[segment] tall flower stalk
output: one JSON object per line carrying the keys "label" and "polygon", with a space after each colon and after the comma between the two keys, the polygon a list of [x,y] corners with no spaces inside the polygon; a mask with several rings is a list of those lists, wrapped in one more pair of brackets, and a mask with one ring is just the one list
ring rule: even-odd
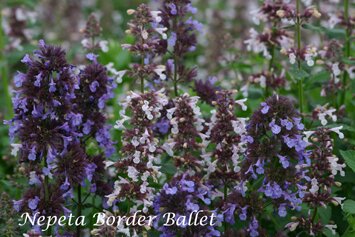
{"label": "tall flower stalk", "polygon": [[167,50],[170,58],[167,63],[168,67],[168,76],[172,79],[175,97],[179,95],[178,84],[184,82],[188,82],[195,78],[197,73],[195,68],[188,68],[184,63],[185,56],[190,52],[195,51],[197,42],[196,31],[202,31],[202,24],[188,15],[197,13],[197,9],[193,7],[190,0],[183,1],[177,0],[162,0],[162,25],[166,28],[169,35],[167,41]]}
{"label": "tall flower stalk", "polygon": [[[344,0],[344,20],[346,27],[345,50],[345,56],[348,60],[351,55],[351,41],[352,27],[349,16],[349,0]],[[347,87],[347,83],[349,76],[347,70],[344,70],[343,79],[343,92],[342,90],[340,105],[344,104],[346,95]]]}
{"label": "tall flower stalk", "polygon": [[[128,73],[131,77],[140,80],[140,89],[141,93],[144,93],[145,85],[145,81],[152,82],[157,78],[164,80],[166,79],[165,70],[166,69],[164,65],[159,65],[152,60],[164,53],[166,48],[164,45],[166,44],[165,40],[167,37],[166,32],[167,28],[162,25],[162,16],[160,11],[152,11],[146,4],[142,4],[135,10],[131,9],[126,12],[130,15],[133,15],[133,19],[128,23],[129,28],[126,32],[133,35],[135,39],[134,44],[122,44],[122,47],[137,55],[140,59],[138,63],[133,63]],[[126,70],[121,72],[121,78],[126,72]]]}
{"label": "tall flower stalk", "polygon": [[[300,0],[296,0],[296,20],[295,29],[297,37],[297,52],[300,53],[301,49],[301,25],[300,6]],[[303,77],[302,77],[298,79],[298,87],[299,107],[302,119],[303,118],[304,108],[304,94],[303,81]],[[297,59],[297,65],[299,72],[301,69],[301,59],[299,56]]]}

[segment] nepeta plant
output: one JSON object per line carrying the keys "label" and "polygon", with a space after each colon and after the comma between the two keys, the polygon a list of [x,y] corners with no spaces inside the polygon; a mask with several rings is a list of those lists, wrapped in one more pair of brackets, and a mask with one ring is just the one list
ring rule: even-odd
{"label": "nepeta plant", "polygon": [[[141,84],[141,91],[143,94],[145,86],[144,80],[154,80],[156,75],[162,80],[166,80],[166,76],[164,73],[166,69],[164,65],[156,64],[153,59],[164,52],[166,45],[166,41],[164,40],[167,37],[165,32],[167,29],[161,25],[162,18],[160,11],[151,11],[147,5],[142,4],[135,10],[132,9],[128,10],[128,14],[134,17],[128,24],[129,28],[126,32],[133,35],[136,40],[134,44],[123,44],[122,47],[137,55],[140,59],[140,63],[135,63],[131,65],[131,70],[129,70],[129,74],[132,78],[139,79]],[[123,76],[127,71],[122,71],[121,75]]]}
{"label": "nepeta plant", "polygon": [[[77,143],[81,134],[77,131],[77,124],[71,120],[70,116],[76,115],[73,112],[72,101],[75,97],[75,91],[77,84],[73,75],[73,69],[67,62],[65,58],[65,53],[61,48],[46,45],[43,40],[39,42],[39,50],[35,51],[33,56],[26,55],[21,61],[27,65],[28,69],[26,73],[18,73],[15,78],[15,83],[17,88],[13,101],[15,112],[15,116],[10,122],[10,137],[14,140],[17,136],[21,144],[12,144],[13,148],[20,153],[19,159],[25,166],[31,187],[25,193],[19,201],[14,202],[15,210],[23,212],[28,211],[33,215],[37,212],[47,216],[53,215],[58,216],[70,212],[65,206],[65,202],[66,190],[60,188],[64,180],[59,179],[57,176],[53,176],[58,166],[58,157],[64,156],[70,151],[71,145]],[[63,173],[64,177],[69,174]]]}
{"label": "nepeta plant", "polygon": [[336,197],[332,193],[332,186],[339,186],[342,184],[336,181],[335,182],[335,177],[338,173],[342,176],[346,175],[343,169],[345,168],[345,164],[338,163],[339,159],[333,153],[333,142],[329,134],[333,131],[338,133],[341,138],[343,133],[339,133],[338,128],[329,129],[327,128],[321,127],[314,131],[310,131],[306,132],[306,139],[312,141],[310,148],[310,153],[309,157],[312,161],[311,165],[308,169],[308,173],[309,181],[307,185],[306,193],[304,195],[303,202],[307,204],[314,213],[308,212],[307,216],[293,217],[293,221],[287,224],[287,227],[292,231],[298,228],[304,230],[312,236],[316,236],[324,232],[324,228],[330,229],[333,234],[336,234],[335,230],[337,226],[333,224],[323,224],[320,220],[316,221],[316,215],[319,208],[328,208],[329,204],[342,205],[342,201],[346,198]]}
{"label": "nepeta plant", "polygon": [[168,33],[166,45],[170,60],[167,61],[167,76],[173,81],[175,97],[179,94],[178,89],[178,82],[186,82],[190,81],[196,77],[197,73],[195,68],[190,68],[185,65],[183,61],[187,53],[194,51],[196,48],[197,41],[195,31],[202,31],[202,24],[188,15],[197,13],[197,9],[193,7],[190,0],[185,0],[181,1],[175,0],[165,0],[161,2],[162,6],[161,12],[162,20],[161,24],[166,28],[164,28]]}
{"label": "nepeta plant", "polygon": [[202,168],[202,162],[197,155],[204,146],[204,144],[198,142],[198,140],[206,136],[202,133],[204,120],[201,117],[200,109],[197,105],[198,97],[191,97],[187,94],[183,95],[172,100],[175,106],[167,110],[167,118],[170,119],[171,133],[169,137],[163,146],[168,155],[173,157],[176,167],[179,167],[178,172],[187,171],[200,173]]}
{"label": "nepeta plant", "polygon": [[[118,175],[118,178],[114,185],[113,193],[108,195],[108,205],[111,206],[119,202],[128,201],[128,211],[129,215],[138,210],[142,210],[144,214],[148,212],[153,203],[154,195],[157,189],[152,185],[158,182],[161,175],[160,166],[160,155],[163,151],[159,144],[159,140],[155,138],[152,128],[153,125],[161,115],[160,112],[169,101],[162,91],[139,94],[132,92],[130,94],[122,104],[123,109],[119,112],[123,119],[116,122],[115,129],[124,129],[123,136],[122,158],[115,163],[114,166]],[[132,127],[126,128],[125,121],[129,121]],[[127,113],[131,113],[131,116]]]}
{"label": "nepeta plant", "polygon": [[[237,199],[231,199],[232,201],[228,206],[228,214],[227,219],[234,224],[234,211],[237,207],[242,210],[243,216],[238,215],[241,220],[249,220],[249,226],[247,230],[251,236],[259,236],[259,232],[263,230],[259,223],[260,210],[254,213],[253,210],[262,209],[271,204],[280,217],[286,217],[288,209],[295,210],[300,210],[306,188],[305,184],[308,178],[305,169],[310,164],[310,160],[305,150],[306,144],[302,139],[301,132],[304,128],[298,113],[294,108],[290,100],[281,96],[275,95],[262,103],[260,108],[253,114],[247,126],[247,134],[250,138],[247,144],[246,158],[243,162],[241,172],[243,182],[247,182],[250,187],[247,192],[244,187],[237,186],[235,195],[241,195],[241,203],[239,204]],[[242,200],[251,198],[253,202],[244,201]],[[255,190],[264,195],[255,195]]]}
{"label": "nepeta plant", "polygon": [[[81,71],[68,64],[65,58],[65,53],[61,48],[47,45],[40,40],[39,49],[35,51],[33,56],[26,55],[22,61],[28,66],[26,74],[19,72],[15,79],[17,88],[13,102],[15,109],[15,116],[10,122],[10,134],[13,139],[18,138],[20,143],[12,143],[14,153],[20,152],[19,161],[24,164],[31,188],[26,192],[21,200],[14,202],[15,209],[20,212],[29,212],[34,216],[38,211],[41,215],[50,216],[67,215],[73,211],[69,209],[69,203],[73,201],[80,217],[82,207],[90,192],[104,195],[110,189],[104,183],[104,157],[100,155],[91,156],[86,153],[86,142],[94,138],[99,145],[105,149],[107,157],[113,152],[113,148],[108,131],[109,127],[105,123],[105,117],[102,113],[107,99],[111,98],[112,80],[108,78],[105,68],[98,63],[94,55],[88,55],[89,58],[93,57],[93,63],[87,66]],[[81,187],[86,186],[86,181],[92,182],[84,200]],[[77,189],[78,199],[74,201],[74,188]],[[80,235],[80,226],[76,232]],[[52,233],[49,228],[48,233]]]}

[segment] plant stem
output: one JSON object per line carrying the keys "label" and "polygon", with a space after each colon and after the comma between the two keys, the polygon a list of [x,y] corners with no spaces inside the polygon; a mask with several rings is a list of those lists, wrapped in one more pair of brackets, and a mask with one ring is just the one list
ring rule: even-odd
{"label": "plant stem", "polygon": [[[275,47],[273,44],[270,49],[271,58],[270,58],[269,62],[268,73],[272,74],[273,65],[274,59]],[[265,87],[265,100],[269,95],[269,89],[266,81],[265,84],[266,82]]]}
{"label": "plant stem", "polygon": [[178,88],[177,84],[178,80],[177,75],[177,58],[178,57],[174,56],[174,77],[173,81],[174,85],[174,93],[177,98],[178,95]]}
{"label": "plant stem", "polygon": [[312,223],[314,223],[318,210],[318,209],[319,208],[315,207],[312,218]]}
{"label": "plant stem", "polygon": [[[47,206],[49,202],[49,179],[47,175],[44,178],[44,184],[43,182],[44,190],[44,195],[45,205]],[[46,235],[51,236],[52,234],[52,230],[50,226],[46,232]],[[43,158],[42,162],[43,162],[42,166],[44,167],[42,168],[46,167],[46,159],[44,157],[46,157],[46,155],[44,155]]]}
{"label": "plant stem", "polygon": [[[227,195],[228,189],[226,182],[224,185],[224,201],[225,203],[227,199]],[[224,226],[224,235],[226,233],[227,227],[227,223],[224,217],[224,224],[223,222]]]}
{"label": "plant stem", "polygon": [[[299,53],[300,53],[301,49],[301,28],[300,9],[300,0],[296,0],[296,13],[297,15],[296,26],[297,42],[297,50],[298,54],[297,61],[298,70],[301,70],[301,61]],[[300,78],[298,82],[298,89],[299,103],[299,107],[302,119],[303,119],[303,114],[304,110],[303,106],[304,102],[304,97],[303,82],[303,78]]]}
{"label": "plant stem", "polygon": [[[174,67],[173,84],[174,82],[174,93],[177,98],[178,95],[178,84],[177,86],[178,80],[178,58],[174,51],[173,53]],[[173,20],[173,27],[172,27],[176,33],[175,29],[176,31],[178,27],[178,20],[179,19],[175,18]]]}
{"label": "plant stem", "polygon": [[[81,216],[82,214],[82,205],[81,190],[82,192],[81,187],[81,185],[79,184],[77,189],[78,193],[78,207],[77,218]],[[76,232],[76,237],[80,237],[81,231],[81,225],[77,225]]]}
{"label": "plant stem", "polygon": [[[141,93],[144,93],[144,78],[142,75],[140,79],[141,79]],[[143,68],[145,63],[144,62],[145,55],[142,55],[141,62],[141,67]]]}
{"label": "plant stem", "polygon": [[[348,59],[350,57],[351,53],[350,36],[351,38],[351,29],[349,25],[347,25],[345,43],[345,57]],[[340,106],[343,104],[344,104],[346,95],[346,89],[348,77],[349,76],[347,71],[345,70],[344,69],[343,80],[343,90],[341,95]],[[347,24],[349,24],[349,0],[344,0],[344,19]]]}

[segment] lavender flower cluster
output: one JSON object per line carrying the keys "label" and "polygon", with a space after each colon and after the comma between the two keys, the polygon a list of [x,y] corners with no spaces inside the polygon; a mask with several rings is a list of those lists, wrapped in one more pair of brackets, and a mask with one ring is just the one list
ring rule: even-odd
{"label": "lavender flower cluster", "polygon": [[[114,152],[113,143],[110,138],[109,126],[105,124],[106,117],[103,113],[106,101],[112,97],[112,80],[107,76],[105,68],[97,62],[93,55],[87,55],[93,61],[81,70],[66,61],[64,50],[59,47],[47,45],[42,39],[39,43],[39,49],[35,51],[32,56],[27,55],[21,60],[27,67],[27,73],[18,72],[15,78],[15,84],[17,88],[14,92],[13,103],[15,110],[15,115],[13,119],[7,122],[10,126],[10,136],[13,142],[13,155],[19,154],[19,159],[21,166],[25,171],[30,187],[19,201],[14,201],[14,208],[20,212],[39,213],[45,216],[54,216],[67,215],[73,211],[67,208],[75,203],[79,212],[83,204],[81,198],[73,203],[74,189],[78,188],[87,187],[88,194],[93,193],[104,195],[110,188],[105,181],[104,159]],[[86,150],[86,143],[94,141],[102,148],[105,154],[89,155]],[[55,230],[59,236],[61,230]]]}

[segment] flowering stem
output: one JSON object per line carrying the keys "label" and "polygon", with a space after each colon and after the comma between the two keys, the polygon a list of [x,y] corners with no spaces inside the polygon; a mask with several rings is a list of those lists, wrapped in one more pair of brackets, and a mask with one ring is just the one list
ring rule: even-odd
{"label": "flowering stem", "polygon": [[317,213],[318,210],[317,207],[315,207],[314,212],[312,218],[312,223],[314,223]]}
{"label": "flowering stem", "polygon": [[[141,76],[141,93],[144,93],[144,78],[145,77]],[[144,56],[143,54],[141,61],[141,66],[144,67]]]}
{"label": "flowering stem", "polygon": [[174,92],[176,97],[178,96],[178,92],[177,81],[177,68],[176,57],[174,57]]}
{"label": "flowering stem", "polygon": [[[272,43],[272,45],[270,49],[271,59],[270,57],[269,64],[269,73],[271,73],[273,67],[274,57],[275,47]],[[267,82],[265,84],[265,97],[266,99],[269,95],[269,92]]]}
{"label": "flowering stem", "polygon": [[[228,188],[226,182],[224,185],[224,202],[226,202],[227,198],[227,190]],[[227,227],[227,223],[224,217],[224,233],[226,233]]]}
{"label": "flowering stem", "polygon": [[[81,185],[79,184],[77,189],[78,193],[78,212],[77,217],[80,217],[82,213],[82,206],[81,191]],[[81,229],[81,225],[77,225],[76,232],[76,236],[79,237],[80,237]]]}
{"label": "flowering stem", "polygon": [[[301,29],[300,10],[300,0],[296,0],[296,12],[297,16],[296,24],[297,44],[297,48],[298,54],[300,54],[301,48]],[[299,107],[302,119],[303,119],[303,114],[304,110],[303,106],[304,102],[303,80],[303,78],[299,78],[298,83],[298,89],[299,103]],[[301,70],[301,62],[300,55],[298,55],[297,60],[298,70]]]}
{"label": "flowering stem", "polygon": [[[174,58],[173,56],[174,64],[174,76],[173,80],[174,86],[174,93],[177,98],[178,94],[178,85],[177,87],[178,77],[177,79],[178,73],[177,74],[178,67],[177,69],[178,62],[177,64],[178,59],[174,51]],[[173,20],[173,29],[177,29],[178,20],[179,19],[175,18]]]}
{"label": "flowering stem", "polygon": [[[49,202],[49,189],[48,191],[49,180],[47,175],[45,175],[43,186],[44,186],[44,199],[47,206]],[[51,236],[52,232],[51,234],[51,228],[50,226],[46,232],[46,235]],[[47,166],[46,165],[46,159],[43,159],[43,167]],[[46,157],[45,155],[44,157]]]}
{"label": "flowering stem", "polygon": [[[347,24],[346,34],[346,36],[345,41],[346,39],[345,46],[345,57],[348,59],[350,57],[351,53],[351,44],[350,46],[351,31],[350,27],[348,24],[350,24],[349,21],[349,0],[344,0],[344,19]],[[346,70],[344,70],[343,79],[343,92],[342,90],[340,105],[344,104],[346,95],[346,87],[348,78],[348,74]]]}

